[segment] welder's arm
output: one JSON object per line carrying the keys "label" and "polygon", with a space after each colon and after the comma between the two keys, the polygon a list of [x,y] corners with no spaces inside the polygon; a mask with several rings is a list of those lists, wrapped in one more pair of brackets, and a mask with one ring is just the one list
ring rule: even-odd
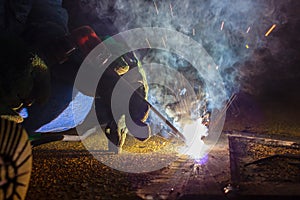
{"label": "welder's arm", "polygon": [[[124,60],[129,65],[131,70],[133,68],[137,69],[130,73],[130,76],[124,76],[124,80],[125,84],[129,84],[129,87],[137,88],[133,93],[129,101],[129,110],[130,116],[126,116],[125,119],[127,127],[132,135],[133,135],[138,139],[142,141],[150,137],[150,127],[146,122],[150,108],[149,104],[146,100],[148,96],[148,86],[146,76],[141,64],[133,52],[129,52],[123,56]],[[137,129],[131,128],[131,121],[132,121],[141,128]]]}

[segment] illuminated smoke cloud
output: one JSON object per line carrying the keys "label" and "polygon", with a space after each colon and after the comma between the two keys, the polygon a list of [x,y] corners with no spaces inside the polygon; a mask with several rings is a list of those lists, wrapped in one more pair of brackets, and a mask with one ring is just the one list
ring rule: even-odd
{"label": "illuminated smoke cloud", "polygon": [[[87,1],[91,9],[96,6],[96,10],[98,17],[102,19],[107,18],[113,22],[120,32],[142,27],[160,27],[175,30],[185,34],[203,46],[208,53],[213,59],[216,65],[212,70],[220,72],[222,79],[215,84],[224,84],[228,98],[234,93],[242,90],[253,93],[258,91],[251,86],[251,77],[256,75],[263,74],[267,71],[265,64],[271,65],[282,43],[273,39],[271,44],[269,38],[273,38],[273,33],[277,31],[280,27],[287,23],[288,19],[282,11],[290,1],[262,0],[178,0],[119,0],[107,1],[101,0]],[[186,67],[190,64],[179,56],[165,51],[157,50],[147,51],[147,57],[142,51],[140,57],[145,64],[157,63],[169,66],[181,73],[191,82],[198,80],[195,85],[200,85],[199,92],[211,91],[212,86],[202,91],[202,87],[208,87],[205,84],[209,78],[209,73],[206,78],[200,74],[195,79],[193,69]],[[177,118],[176,113],[180,113],[183,110],[176,110],[176,102],[172,99],[174,95],[168,95],[167,87],[163,95],[159,96],[163,89],[153,87],[148,99],[151,103],[158,101],[161,96],[166,108],[159,111],[174,120],[170,120],[174,125],[181,124],[187,125],[180,130],[188,134],[194,130],[193,123],[189,124],[185,121]],[[221,95],[215,92],[214,93],[199,99],[209,101],[209,109],[219,108],[219,106],[222,102],[216,96]],[[187,141],[198,141],[196,146],[201,146],[202,140],[196,135],[198,140],[191,137],[187,138]],[[190,147],[192,154],[195,150],[198,157],[199,149],[195,147],[192,143]],[[201,126],[204,130],[200,131],[202,136],[206,136],[206,126]],[[183,45],[177,47],[183,51],[191,51]],[[202,64],[208,56],[199,53],[199,58],[203,59]],[[174,77],[164,77],[161,83],[167,82]],[[175,88],[181,89],[179,95],[184,96],[186,88]],[[206,104],[195,105],[204,111]],[[192,102],[186,104],[189,110]],[[161,127],[158,126],[151,129],[157,128],[159,133]],[[167,96],[167,100],[162,98]],[[100,25],[96,28],[101,29]],[[141,38],[145,37],[141,34]],[[189,68],[183,70],[184,67]],[[159,121],[159,119],[153,121]]]}
{"label": "illuminated smoke cloud", "polygon": [[[143,27],[160,27],[172,29],[183,33],[200,43],[214,60],[217,67],[213,70],[218,70],[222,76],[223,82],[218,84],[224,84],[228,98],[241,89],[250,93],[254,93],[259,90],[253,88],[251,81],[252,76],[262,74],[267,70],[263,67],[265,63],[279,47],[279,42],[274,48],[274,41],[272,50],[268,49],[268,41],[265,35],[267,30],[274,24],[278,26],[287,23],[287,18],[281,11],[287,3],[285,1],[267,0],[204,0],[132,0],[116,0],[114,1],[98,1],[97,10],[100,18],[110,18],[118,29],[122,31]],[[154,51],[142,60],[146,63],[154,62],[167,65],[177,69],[188,64],[176,55],[163,51]],[[210,109],[218,107],[221,102],[210,102]],[[206,77],[201,77],[201,73],[198,79],[205,82]],[[187,73],[193,73],[190,69]]]}
{"label": "illuminated smoke cloud", "polygon": [[[280,25],[286,23],[286,18],[283,14],[279,14],[284,4],[284,1],[279,1],[269,0],[265,1],[257,0],[225,0],[221,1],[217,0],[196,0],[152,1],[134,0],[130,1],[126,0],[116,0],[115,8],[117,15],[114,22],[121,32],[122,31],[139,27],[163,27],[177,30],[186,34],[203,45],[206,50],[214,59],[222,76],[229,95],[239,90],[239,84],[238,80],[242,79],[250,73],[258,74],[264,71],[260,66],[254,66],[254,68],[240,72],[239,68],[243,65],[244,61],[251,57],[255,49],[266,48],[266,39],[265,34],[272,24]],[[174,60],[174,67],[177,63],[177,59],[169,58]],[[260,62],[260,58],[257,58],[257,62]]]}

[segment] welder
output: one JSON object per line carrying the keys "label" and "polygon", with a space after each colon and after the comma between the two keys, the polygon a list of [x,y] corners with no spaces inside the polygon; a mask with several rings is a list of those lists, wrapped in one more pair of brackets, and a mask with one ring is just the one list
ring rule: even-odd
{"label": "welder", "polygon": [[[28,109],[28,117],[23,124],[29,133],[33,133],[38,128],[56,118],[68,105],[72,99],[72,93],[74,80],[77,72],[83,60],[93,48],[99,44],[101,40],[93,30],[87,26],[79,28],[69,32],[68,27],[68,15],[66,10],[61,5],[63,1],[59,0],[38,1],[36,0],[15,1],[7,0],[1,2],[1,30],[2,32],[11,33],[24,42],[31,53],[34,57],[39,59],[47,69],[47,73],[51,78],[51,83],[45,79],[41,79],[37,73],[34,85],[31,93],[37,94],[29,101],[32,102],[40,96],[47,97],[48,101],[44,105],[34,104]],[[127,131],[126,122],[131,117],[137,125],[148,127],[145,122],[148,113],[149,105],[142,99],[147,97],[147,85],[144,73],[140,73],[129,81],[140,85],[134,93],[130,100],[129,106],[130,116],[128,116],[121,115],[114,119],[110,108],[111,96],[114,86],[121,76],[131,69],[137,67],[142,70],[141,66],[134,53],[129,52],[112,63],[107,71],[103,75],[100,80],[96,94],[87,94],[96,97],[96,112],[100,123],[106,123],[105,133],[112,144],[109,148],[115,152],[119,152],[124,142]],[[150,134],[150,129],[148,128],[149,132],[140,137],[131,129],[132,134],[141,140],[147,139]],[[42,74],[45,78],[48,75]],[[107,26],[112,26],[112,24],[107,24]],[[32,104],[30,102],[24,106]],[[101,116],[105,112],[105,117]],[[111,27],[102,27],[105,29]],[[104,34],[103,38],[108,36]],[[12,80],[9,84],[13,84]]]}

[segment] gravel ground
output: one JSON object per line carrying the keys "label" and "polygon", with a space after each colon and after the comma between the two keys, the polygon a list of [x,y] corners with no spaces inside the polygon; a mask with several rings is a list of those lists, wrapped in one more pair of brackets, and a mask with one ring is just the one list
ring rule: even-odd
{"label": "gravel ground", "polygon": [[[149,164],[158,162],[169,163],[176,159],[173,155],[174,140],[170,146],[170,142],[160,137],[153,137],[144,143],[138,142],[133,137],[127,137],[124,150],[128,152],[121,155],[116,155],[106,151],[105,149],[92,155],[87,151],[81,142],[55,142],[37,147],[33,149],[33,169],[29,191],[27,197],[28,200],[39,199],[140,199],[136,194],[136,190],[141,187],[150,183],[150,180],[154,178],[155,174],[159,174],[160,170],[147,173],[138,173],[140,174],[127,173],[113,169],[99,162],[94,156],[99,158],[106,163],[112,163],[117,166],[124,164],[124,159],[126,159],[125,163],[130,167],[128,164],[132,163],[132,167],[136,167],[134,163],[137,162],[141,164],[139,167],[152,168]],[[129,151],[138,153],[157,152],[148,156],[131,155]],[[93,140],[93,135],[89,139]]]}
{"label": "gravel ground", "polygon": [[[170,160],[168,165],[159,170],[146,173],[135,174],[122,172],[109,167],[96,160],[88,151],[84,149],[82,144],[78,142],[56,142],[35,148],[33,152],[33,170],[27,199],[102,199],[141,199],[145,199],[154,197],[158,195],[172,199],[183,196],[185,190],[192,194],[194,190],[186,185],[197,183],[201,183],[203,178],[207,180],[211,178],[214,182],[213,186],[219,185],[213,189],[220,193],[220,187],[230,181],[229,166],[228,146],[223,146],[219,148],[215,148],[214,152],[208,157],[209,163],[197,173],[194,168],[195,161],[184,156],[176,158],[172,158],[172,154],[159,153],[149,156],[146,162],[154,163],[158,160]],[[123,156],[116,155],[103,151],[98,153],[102,157],[109,158],[115,162],[120,162]],[[125,156],[133,163],[139,158],[132,155]],[[132,138],[127,138],[130,145]],[[197,193],[203,191],[208,188],[202,187],[202,190]],[[174,192],[170,192],[173,187]],[[159,138],[153,138],[152,141]],[[225,144],[222,140],[221,144]]]}
{"label": "gravel ground", "polygon": [[[41,199],[134,199],[141,199],[136,192],[142,188],[150,188],[157,178],[163,176],[165,168],[148,173],[131,174],[115,170],[103,164],[98,161],[86,151],[84,145],[79,142],[54,142],[33,149],[33,168],[29,191],[26,199],[30,200]],[[256,104],[254,100],[248,97],[241,96],[228,111],[226,121],[223,130],[225,134],[230,134],[236,132],[244,132],[257,134],[257,136],[265,134],[278,137],[300,137],[300,122],[298,113],[293,106],[288,106],[283,108],[275,103]],[[286,184],[299,183],[299,170],[294,166],[290,166],[286,167],[290,160],[283,160],[279,157],[276,161],[276,168],[270,169],[270,164],[261,165],[257,168],[253,166],[243,172],[242,176],[244,181],[250,183],[257,183],[254,181],[264,181],[270,188],[273,181]],[[160,137],[153,137],[145,143],[139,143],[130,137],[127,137],[124,149],[128,151],[145,152],[159,152],[160,154],[153,155],[152,159],[168,159],[174,150],[179,143],[168,141]],[[300,152],[295,150],[273,147],[267,147],[260,144],[247,144],[239,147],[250,155],[251,161],[276,153],[294,153],[299,154]],[[225,175],[221,172],[213,178],[222,185],[231,179],[228,175]],[[106,156],[107,160],[117,158],[105,151],[105,147],[102,152],[98,153]],[[194,187],[187,187],[189,190],[189,194],[193,194]],[[256,174],[249,173],[249,170],[258,170]],[[278,179],[278,174],[286,179]],[[170,178],[173,174],[171,173],[165,176]]]}
{"label": "gravel ground", "polygon": [[34,160],[32,177],[28,194],[27,199],[98,199],[137,199],[134,192],[139,185],[140,184],[147,184],[149,181],[149,175],[145,174],[129,174],[114,170],[102,164],[87,153],[77,154],[73,152],[69,155],[62,154],[61,156],[58,150],[57,152],[45,153],[34,152]]}

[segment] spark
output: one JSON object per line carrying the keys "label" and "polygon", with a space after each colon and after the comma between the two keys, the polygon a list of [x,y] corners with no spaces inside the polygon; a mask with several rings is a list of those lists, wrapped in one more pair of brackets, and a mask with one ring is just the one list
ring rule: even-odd
{"label": "spark", "polygon": [[162,36],[162,41],[165,48],[166,48],[166,44],[164,38]]}
{"label": "spark", "polygon": [[221,32],[223,30],[224,26],[224,21],[222,21],[221,26]]}
{"label": "spark", "polygon": [[145,39],[150,49],[151,48],[152,48],[150,43],[147,37],[146,39]]}
{"label": "spark", "polygon": [[173,13],[173,8],[171,2],[170,4],[170,8],[171,16],[173,17],[174,16]]}
{"label": "spark", "polygon": [[251,28],[250,26],[249,26],[246,32],[246,33],[250,33],[249,32]]}
{"label": "spark", "polygon": [[219,66],[216,66],[216,70],[220,69],[219,68]]}
{"label": "spark", "polygon": [[246,46],[247,50],[249,47],[249,45],[247,43]]}
{"label": "spark", "polygon": [[194,37],[195,35],[195,29],[193,27],[192,33]]}
{"label": "spark", "polygon": [[103,65],[107,63],[108,59],[107,57],[103,62]]}
{"label": "spark", "polygon": [[276,25],[277,24],[273,24],[271,28],[267,31],[265,35],[266,37],[275,29]]}
{"label": "spark", "polygon": [[105,65],[108,61],[112,55],[110,54],[103,62],[102,64]]}
{"label": "spark", "polygon": [[186,94],[187,89],[185,88],[181,90],[179,95],[182,96]]}
{"label": "spark", "polygon": [[156,10],[157,16],[159,13],[159,12],[156,2],[153,0],[154,5]]}

